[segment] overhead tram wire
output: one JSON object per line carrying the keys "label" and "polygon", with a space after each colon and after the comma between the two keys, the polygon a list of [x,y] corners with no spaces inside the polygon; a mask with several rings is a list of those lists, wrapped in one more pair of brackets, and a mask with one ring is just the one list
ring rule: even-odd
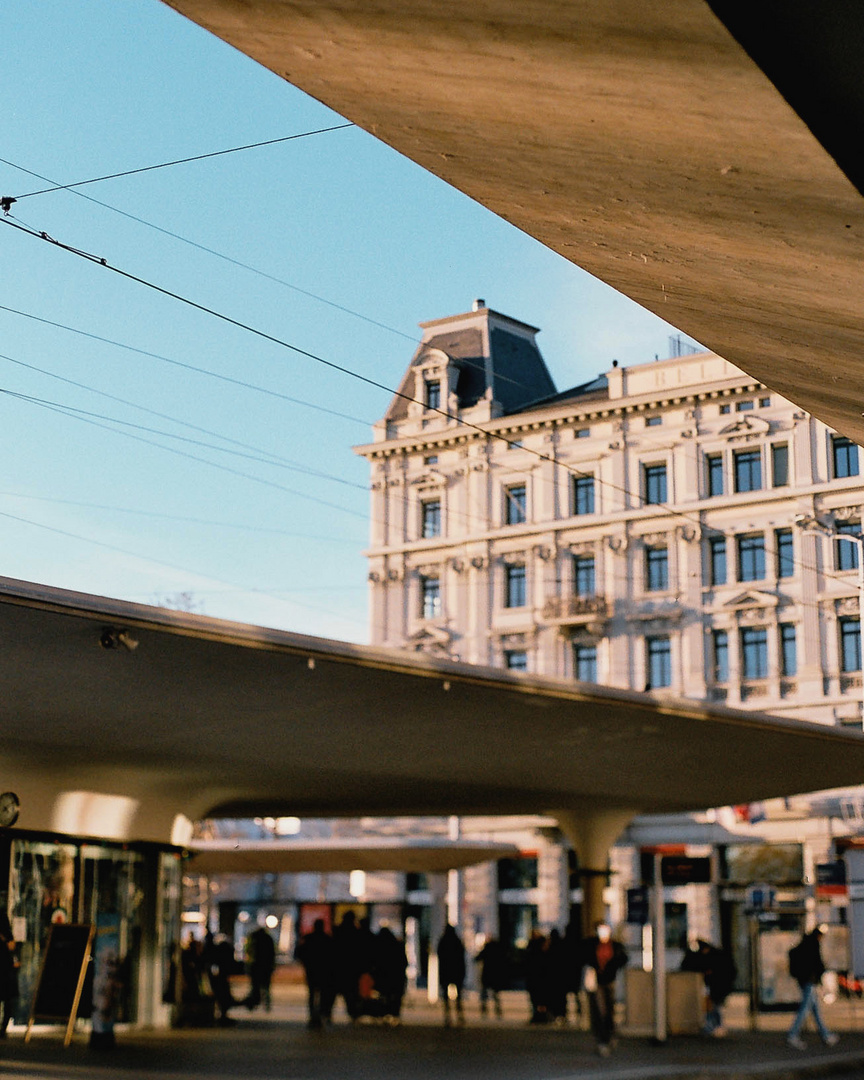
{"label": "overhead tram wire", "polygon": [[[408,334],[353,309],[289,282],[279,277],[147,220],[77,190],[71,185],[57,185],[44,191],[68,190],[72,194],[194,248],[323,304],[418,345],[422,342],[414,335]],[[1,157],[0,162],[51,184],[56,183],[45,176]],[[497,378],[510,384],[526,388],[526,384],[509,376],[498,374]],[[485,371],[483,363],[462,358],[461,363],[476,370]]]}
{"label": "overhead tram wire", "polygon": [[[64,243],[45,233],[12,218],[8,214],[0,219],[0,223],[58,248],[160,294],[281,347],[330,369],[413,404],[418,404],[464,428],[475,431],[486,438],[502,442],[510,448],[519,442],[455,415],[440,407],[430,407],[412,396],[343,365],[325,358],[148,280],[108,263],[107,259]],[[592,477],[597,483],[632,498],[633,494],[629,489],[574,467],[541,451],[528,447],[519,447],[538,459],[560,467],[575,477]],[[651,504],[666,511],[669,516],[688,521],[698,526],[701,530],[731,538],[735,535],[705,524],[700,516],[677,509],[665,502]],[[805,566],[795,558],[796,565]]]}
{"label": "overhead tram wire", "polygon": [[61,190],[70,190],[100,182],[157,170],[263,147],[283,143],[356,126],[351,121],[309,131],[207,153],[195,155],[147,166],[117,172],[67,184],[57,185],[48,188],[30,192],[14,197],[13,202],[19,202],[24,199]]}

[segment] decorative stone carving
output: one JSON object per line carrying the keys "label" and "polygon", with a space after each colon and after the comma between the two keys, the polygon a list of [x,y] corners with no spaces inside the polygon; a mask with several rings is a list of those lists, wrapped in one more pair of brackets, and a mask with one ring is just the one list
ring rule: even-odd
{"label": "decorative stone carving", "polygon": [[701,531],[699,527],[695,524],[686,524],[677,527],[676,532],[680,539],[686,543],[691,544],[699,540]]}
{"label": "decorative stone carving", "polygon": [[488,568],[489,564],[489,558],[486,556],[473,556],[470,561],[472,567],[476,570],[484,570]]}
{"label": "decorative stone carving", "polygon": [[627,551],[628,545],[628,537],[621,535],[606,536],[607,543],[610,549],[611,550],[616,553],[623,553]]}
{"label": "decorative stone carving", "polygon": [[401,568],[390,568],[387,573],[387,580],[395,582],[404,580],[404,570]]}
{"label": "decorative stone carving", "polygon": [[382,580],[382,574],[376,571],[371,571],[368,575],[369,582],[379,584]]}
{"label": "decorative stone carving", "polygon": [[859,600],[857,596],[839,598],[836,602],[836,611],[838,615],[855,614],[859,614]]}
{"label": "decorative stone carving", "polygon": [[553,556],[553,552],[550,547],[543,545],[535,545],[532,550],[535,557],[544,562],[549,561]]}
{"label": "decorative stone carving", "polygon": [[466,568],[466,563],[464,559],[456,557],[449,559],[449,565],[456,574],[462,574]]}
{"label": "decorative stone carving", "polygon": [[847,522],[854,519],[859,519],[861,516],[861,506],[855,506],[853,507],[846,507],[838,508],[832,511],[833,518],[837,521],[843,521]]}

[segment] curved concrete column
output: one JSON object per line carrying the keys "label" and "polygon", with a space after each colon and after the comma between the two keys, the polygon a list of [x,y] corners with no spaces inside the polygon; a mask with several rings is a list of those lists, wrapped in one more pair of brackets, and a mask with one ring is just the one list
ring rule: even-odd
{"label": "curved concrete column", "polygon": [[578,854],[583,893],[582,912],[582,931],[588,936],[596,922],[605,919],[604,888],[608,882],[609,851],[617,838],[639,811],[634,808],[615,808],[602,810],[559,810],[550,812],[557,820],[560,828]]}

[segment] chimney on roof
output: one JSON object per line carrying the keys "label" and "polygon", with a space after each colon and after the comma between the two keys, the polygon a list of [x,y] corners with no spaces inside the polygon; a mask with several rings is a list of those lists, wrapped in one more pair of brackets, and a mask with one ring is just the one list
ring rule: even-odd
{"label": "chimney on roof", "polygon": [[486,307],[486,303],[485,299],[478,298],[473,301],[473,311],[478,311]]}

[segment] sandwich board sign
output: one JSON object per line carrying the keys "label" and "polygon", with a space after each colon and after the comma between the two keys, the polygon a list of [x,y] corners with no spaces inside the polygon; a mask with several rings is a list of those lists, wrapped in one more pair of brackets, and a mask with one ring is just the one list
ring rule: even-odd
{"label": "sandwich board sign", "polygon": [[26,1031],[25,1042],[30,1040],[33,1024],[41,1021],[52,1023],[67,1022],[64,1047],[70,1044],[88,968],[95,929],[92,924],[76,924],[54,923],[50,927]]}

